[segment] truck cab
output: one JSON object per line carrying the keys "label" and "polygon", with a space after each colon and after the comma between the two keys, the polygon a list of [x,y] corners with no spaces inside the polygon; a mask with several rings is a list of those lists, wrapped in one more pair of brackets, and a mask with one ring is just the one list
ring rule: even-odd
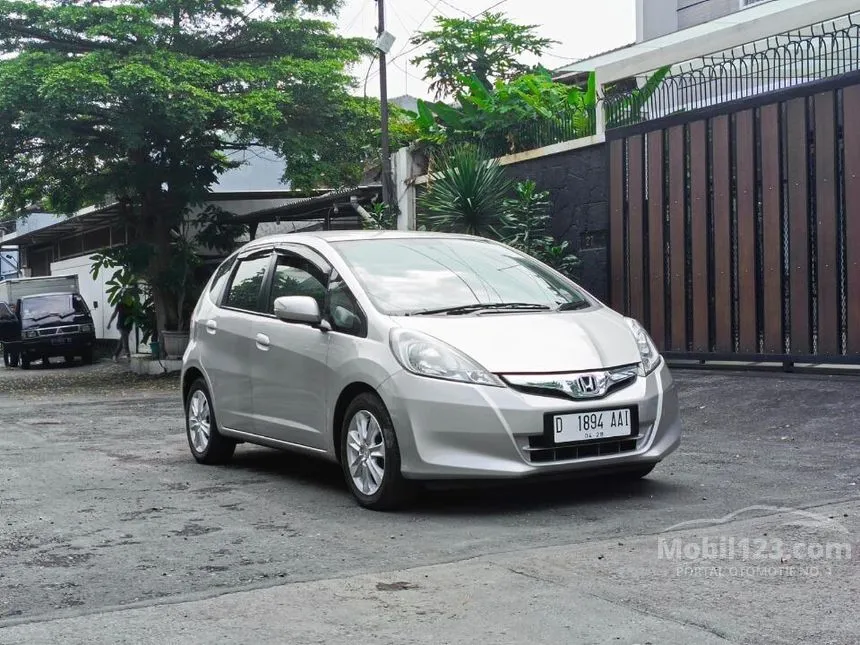
{"label": "truck cab", "polygon": [[[85,301],[77,293],[57,292],[22,296],[14,304],[14,320],[3,319],[4,309],[0,307],[0,332],[4,350],[4,363],[8,366],[18,366],[28,370],[32,361],[41,359],[46,366],[51,357],[63,357],[69,363],[79,356],[86,365],[92,363],[95,338],[93,319]],[[12,307],[5,303],[5,311],[11,311]]]}

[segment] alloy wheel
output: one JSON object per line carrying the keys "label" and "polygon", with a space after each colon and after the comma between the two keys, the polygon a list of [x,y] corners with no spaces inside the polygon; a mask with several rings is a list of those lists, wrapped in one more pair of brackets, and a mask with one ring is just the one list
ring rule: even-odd
{"label": "alloy wheel", "polygon": [[385,444],[382,429],[379,422],[373,414],[366,410],[360,410],[353,415],[349,424],[346,444],[349,473],[357,489],[364,495],[371,496],[375,494],[382,485],[385,474]]}
{"label": "alloy wheel", "polygon": [[209,445],[211,429],[211,418],[209,402],[204,392],[199,389],[192,394],[188,407],[188,429],[193,449],[198,453],[204,453]]}

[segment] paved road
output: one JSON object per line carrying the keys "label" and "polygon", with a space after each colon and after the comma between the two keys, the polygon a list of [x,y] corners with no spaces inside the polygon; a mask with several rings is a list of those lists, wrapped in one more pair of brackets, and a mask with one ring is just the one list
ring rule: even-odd
{"label": "paved road", "polygon": [[[339,630],[328,635],[321,626],[317,642],[345,642],[353,629],[377,629],[374,642],[462,642],[496,612],[496,642],[526,642],[506,603],[522,601],[532,617],[544,616],[535,642],[857,642],[860,623],[854,610],[860,589],[859,547],[821,576],[703,576],[702,572],[668,573],[659,567],[656,534],[681,522],[722,517],[754,505],[805,509],[839,526],[804,530],[809,544],[834,531],[841,542],[857,543],[860,510],[859,380],[840,378],[679,372],[686,432],[683,447],[645,481],[625,487],[607,482],[524,485],[499,490],[428,492],[408,513],[374,514],[355,506],[335,467],[267,449],[239,446],[234,463],[226,468],[196,466],[188,453],[173,380],[126,382],[114,366],[66,369],[63,378],[80,383],[58,398],[37,379],[60,378],[53,370],[25,376],[0,370],[0,642],[170,642],[189,629],[200,639],[185,642],[215,642],[219,633],[249,634],[241,624],[222,625],[208,635],[194,627],[194,616],[236,611],[263,630],[287,620],[306,628],[321,603],[337,601]],[[420,591],[405,589],[379,601],[411,615],[402,628],[420,627],[434,616],[437,641],[370,624],[363,602],[380,596],[376,575],[428,576]],[[763,534],[769,522],[788,535],[783,513],[753,508],[716,529],[715,537]],[[437,617],[457,610],[457,594],[469,590],[478,622],[467,624]],[[699,540],[696,527],[678,527],[685,540]],[[168,631],[155,638],[152,611]],[[558,602],[577,609],[575,616],[558,612]],[[286,642],[314,642],[311,631]],[[86,619],[59,621],[64,616],[86,616]]]}

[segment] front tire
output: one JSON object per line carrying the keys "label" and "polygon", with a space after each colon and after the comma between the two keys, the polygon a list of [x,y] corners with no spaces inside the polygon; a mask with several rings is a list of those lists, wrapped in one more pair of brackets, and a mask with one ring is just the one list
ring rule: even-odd
{"label": "front tire", "polygon": [[206,383],[203,379],[198,379],[192,385],[188,393],[185,404],[186,420],[186,430],[189,447],[193,456],[198,463],[210,465],[227,463],[232,458],[237,442],[220,434]]}
{"label": "front tire", "polygon": [[411,497],[412,487],[402,474],[399,446],[392,422],[387,410],[379,397],[371,393],[364,393],[357,396],[347,407],[341,431],[341,465],[348,486],[359,504],[371,510],[391,510],[400,506]]}
{"label": "front tire", "polygon": [[30,358],[27,356],[22,354],[20,357],[20,364],[21,368],[25,370],[29,370],[31,365]]}

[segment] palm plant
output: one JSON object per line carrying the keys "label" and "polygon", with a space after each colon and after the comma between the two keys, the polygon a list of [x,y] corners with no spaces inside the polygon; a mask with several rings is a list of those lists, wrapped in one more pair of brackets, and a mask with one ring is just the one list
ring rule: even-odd
{"label": "palm plant", "polygon": [[496,238],[500,236],[496,229],[503,211],[505,199],[511,188],[511,181],[507,179],[503,169],[496,160],[492,160],[473,144],[461,144],[438,153],[431,162],[430,182],[426,191],[419,199],[419,206],[423,212],[422,223],[430,230],[469,234]]}

